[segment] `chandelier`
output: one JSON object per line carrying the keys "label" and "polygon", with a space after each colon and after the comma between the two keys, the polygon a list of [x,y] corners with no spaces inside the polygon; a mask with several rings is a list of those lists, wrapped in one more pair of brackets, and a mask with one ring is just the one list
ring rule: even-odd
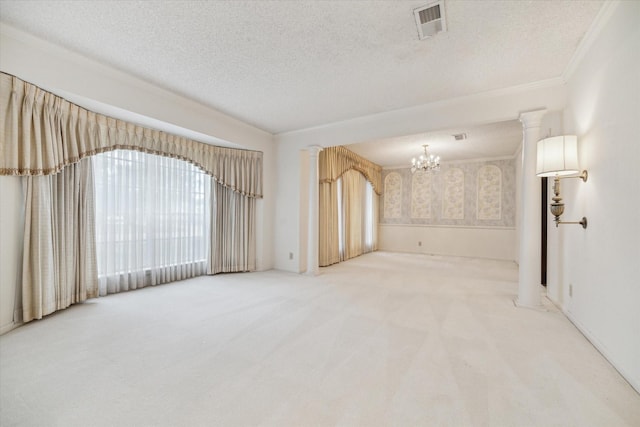
{"label": "chandelier", "polygon": [[433,154],[428,154],[427,147],[428,149],[428,145],[423,145],[424,150],[424,154],[420,155],[417,159],[415,158],[412,159],[412,163],[411,172],[414,173],[419,170],[424,171],[438,171],[440,168],[440,157]]}

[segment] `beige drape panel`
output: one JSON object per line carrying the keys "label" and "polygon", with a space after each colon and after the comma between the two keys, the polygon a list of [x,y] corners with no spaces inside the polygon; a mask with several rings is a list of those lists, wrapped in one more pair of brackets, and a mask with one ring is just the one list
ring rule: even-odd
{"label": "beige drape panel", "polygon": [[116,149],[130,149],[182,159],[200,167],[222,185],[244,195],[252,197],[262,197],[262,153],[214,146],[147,128],[92,112],[16,77],[0,72],[0,122],[3,128],[0,144],[0,175],[42,175],[53,174],[87,156]]}
{"label": "beige drape panel", "polygon": [[[340,261],[344,261],[365,253],[365,240],[367,236],[367,222],[365,218],[367,210],[366,187],[366,179],[359,171],[351,170],[342,175],[342,217],[343,225],[342,229],[343,235],[343,249],[340,255]],[[369,248],[368,253],[373,249]]]}
{"label": "beige drape panel", "polygon": [[334,182],[348,170],[354,169],[363,174],[372,185],[374,190],[378,195],[382,194],[382,168],[378,165],[362,157],[342,146],[326,147],[320,152],[319,159],[319,173],[320,183],[329,182]]}
{"label": "beige drape panel", "polygon": [[256,267],[255,216],[256,199],[239,194],[219,184],[212,180],[211,187],[211,236],[210,251],[207,270],[208,274],[254,271]]}
{"label": "beige drape panel", "polygon": [[22,283],[22,317],[25,322],[40,318],[55,311],[98,295],[94,214],[94,181],[91,159],[86,159],[78,163],[68,166],[56,175],[38,176],[28,176],[26,183],[26,192],[24,246]]}
{"label": "beige drape panel", "polygon": [[336,181],[332,182],[326,182],[320,183],[319,192],[319,266],[326,266],[340,262],[339,243],[340,236],[339,223],[338,194],[338,189],[339,183]]}

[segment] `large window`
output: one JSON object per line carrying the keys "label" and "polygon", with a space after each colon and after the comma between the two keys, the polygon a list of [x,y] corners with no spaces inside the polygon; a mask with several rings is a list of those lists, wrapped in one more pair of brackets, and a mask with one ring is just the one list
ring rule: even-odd
{"label": "large window", "polygon": [[198,168],[185,161],[129,150],[116,150],[97,155],[93,158],[96,190],[96,238],[100,291],[102,295],[190,277],[205,273],[209,238],[209,211],[210,178]]}

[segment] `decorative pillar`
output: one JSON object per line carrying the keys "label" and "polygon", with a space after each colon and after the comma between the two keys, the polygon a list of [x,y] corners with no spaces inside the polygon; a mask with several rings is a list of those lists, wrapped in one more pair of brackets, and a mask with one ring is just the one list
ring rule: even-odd
{"label": "decorative pillar", "polygon": [[515,302],[516,306],[538,309],[542,308],[540,293],[541,279],[541,208],[540,204],[541,184],[540,178],[536,176],[537,142],[540,138],[541,120],[548,110],[544,109],[530,112],[522,113],[519,118],[523,126],[522,170],[520,198],[521,214],[519,249],[519,279],[518,296]]}
{"label": "decorative pillar", "polygon": [[319,152],[324,149],[319,146],[308,146],[309,158],[309,203],[308,212],[309,216],[308,225],[308,230],[307,267],[306,274],[311,275],[317,275],[319,272],[319,191],[319,182],[318,159]]}

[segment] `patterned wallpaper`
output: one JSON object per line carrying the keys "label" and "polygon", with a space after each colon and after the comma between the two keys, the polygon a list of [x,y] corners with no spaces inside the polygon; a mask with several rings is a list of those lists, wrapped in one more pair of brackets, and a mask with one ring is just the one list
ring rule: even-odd
{"label": "patterned wallpaper", "polygon": [[411,201],[411,218],[417,218],[427,219],[431,218],[431,202],[430,191],[432,178],[431,174],[416,173],[412,177],[411,192],[412,190]]}
{"label": "patterned wallpaper", "polygon": [[402,194],[402,178],[400,174],[396,174],[390,173],[384,180],[384,188],[385,196],[382,204],[384,207],[383,216],[386,218],[401,218]]}
{"label": "patterned wallpaper", "polygon": [[463,170],[455,166],[444,171],[442,178],[442,185],[443,189],[442,196],[442,219],[451,219],[460,220],[464,219],[465,195],[465,179]]}
{"label": "patterned wallpaper", "polygon": [[514,227],[516,207],[515,198],[515,159],[497,160],[442,164],[440,172],[418,172],[411,174],[410,169],[383,169],[382,174],[384,189],[381,202],[380,223],[385,224],[461,225],[468,226],[495,226]]}

